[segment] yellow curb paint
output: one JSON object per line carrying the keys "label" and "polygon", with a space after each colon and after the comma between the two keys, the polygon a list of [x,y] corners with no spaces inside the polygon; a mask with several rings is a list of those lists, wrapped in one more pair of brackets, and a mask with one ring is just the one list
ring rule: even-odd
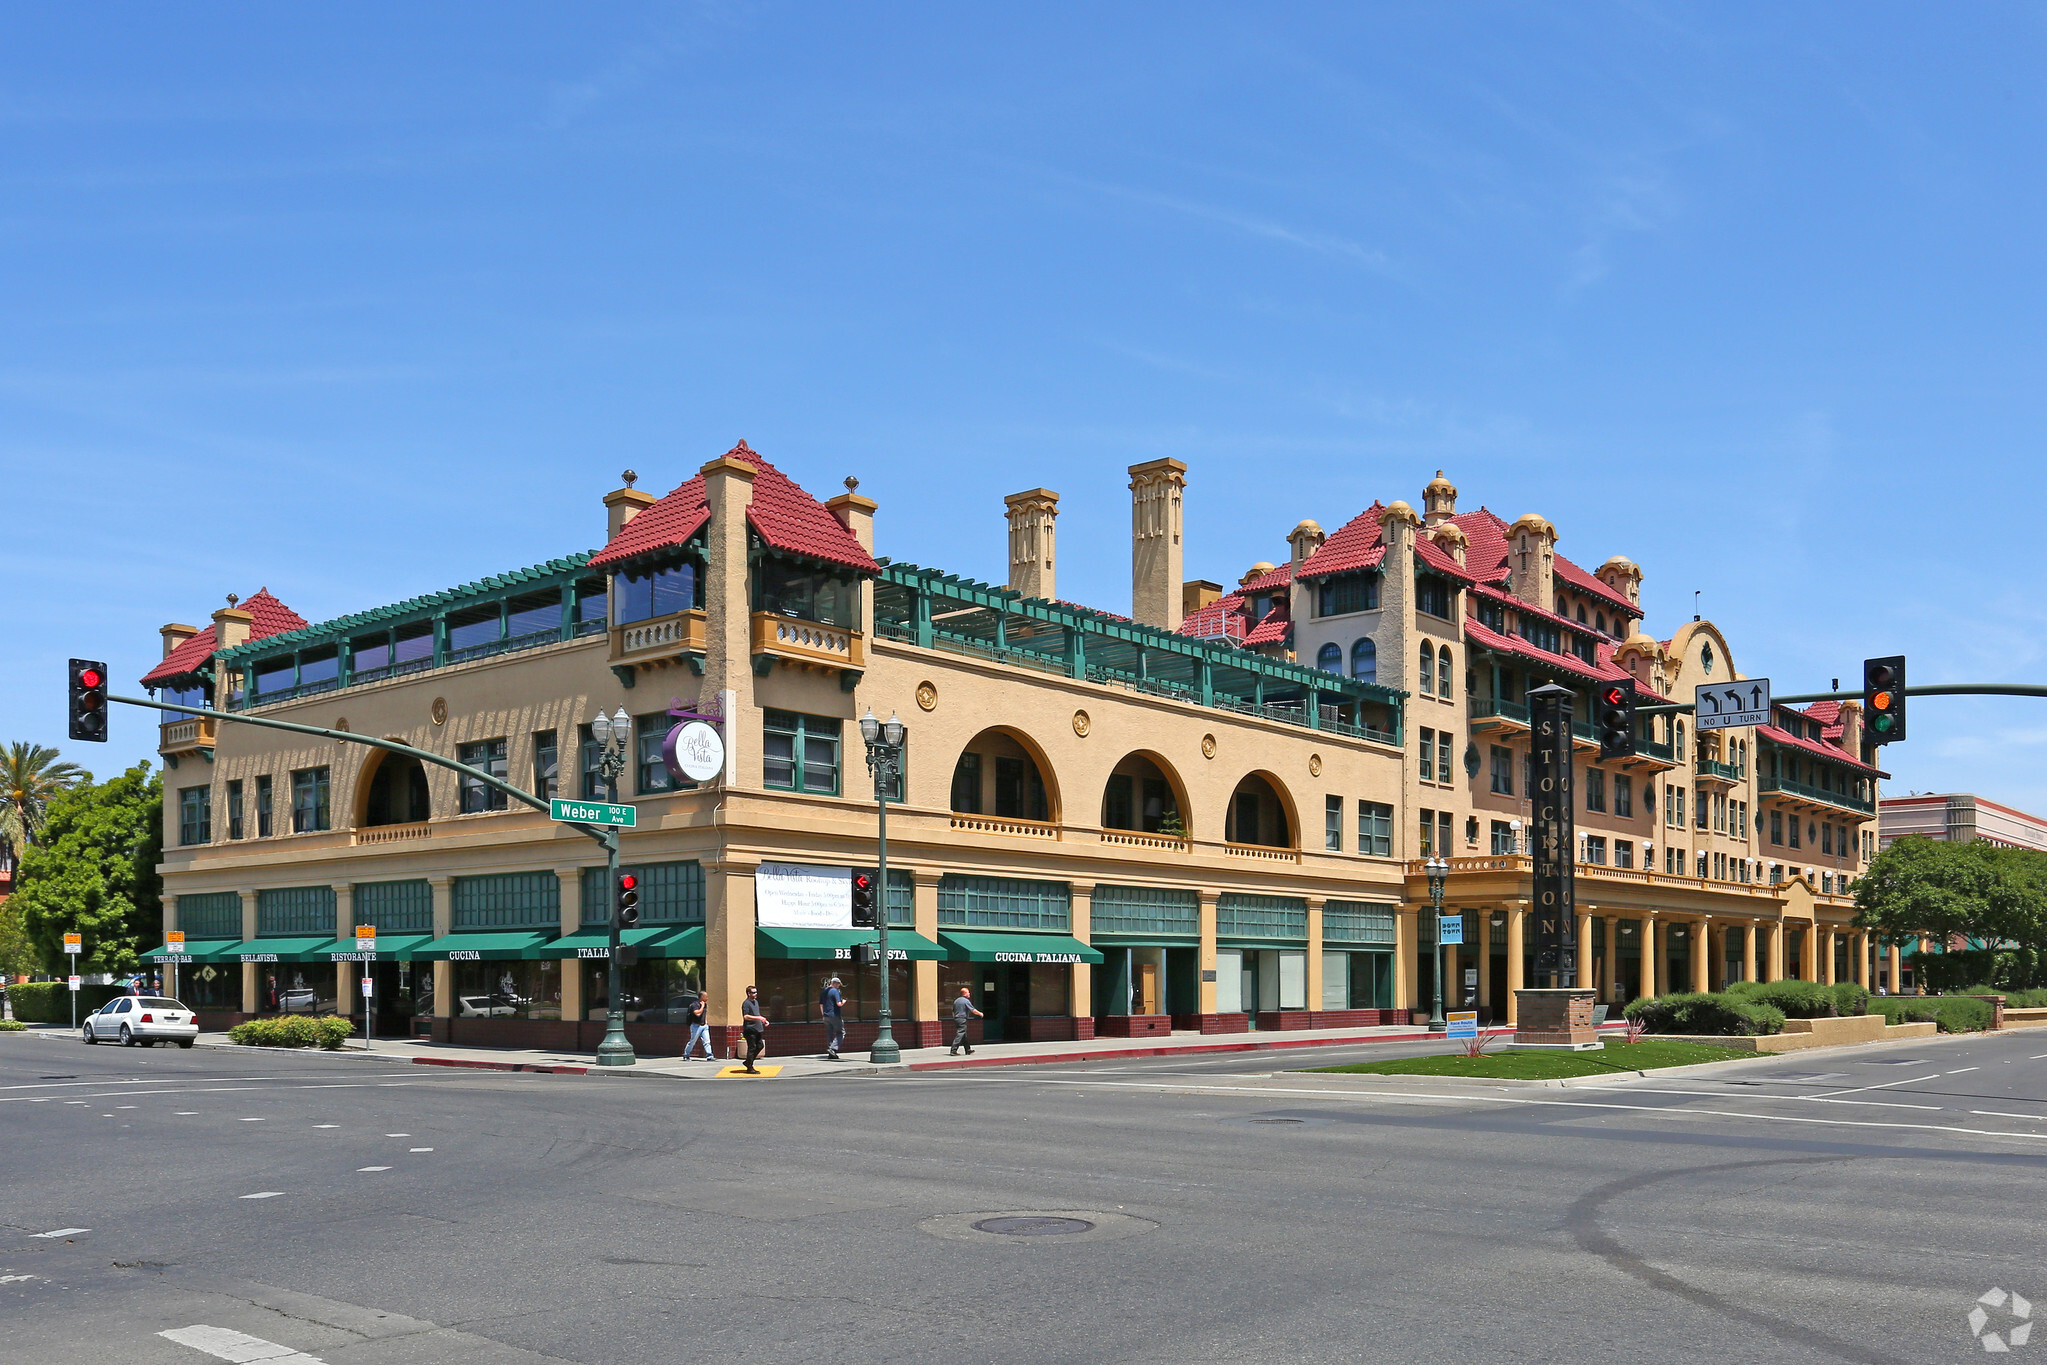
{"label": "yellow curb paint", "polygon": [[748,1077],[753,1074],[762,1077],[775,1077],[783,1068],[779,1066],[769,1065],[758,1067],[755,1073],[748,1073],[743,1067],[731,1066],[720,1069],[715,1075],[720,1078],[731,1077]]}

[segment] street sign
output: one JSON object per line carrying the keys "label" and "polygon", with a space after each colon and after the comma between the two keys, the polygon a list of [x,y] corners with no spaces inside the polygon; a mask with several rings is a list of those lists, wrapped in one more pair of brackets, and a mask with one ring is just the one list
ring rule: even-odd
{"label": "street sign", "polygon": [[1446,1029],[1445,1037],[1449,1039],[1472,1038],[1477,1037],[1477,1016],[1475,1011],[1445,1013]]}
{"label": "street sign", "polygon": [[373,986],[374,978],[368,975],[361,977],[361,990],[363,995],[367,998],[373,994]]}
{"label": "street sign", "polygon": [[1771,686],[1769,678],[1736,680],[1725,684],[1700,684],[1695,689],[1695,729],[1701,731],[1759,726],[1771,724]]}
{"label": "street sign", "polygon": [[1574,692],[1552,683],[1526,691],[1531,727],[1532,868],[1533,920],[1528,937],[1538,985],[1574,987],[1577,938],[1574,872],[1574,760],[1571,718]]}
{"label": "street sign", "polygon": [[186,943],[186,936],[183,931],[173,930],[166,933],[165,950],[170,953],[182,953]]}
{"label": "street sign", "polygon": [[1438,941],[1440,946],[1461,946],[1463,942],[1463,915],[1454,912],[1441,915],[1438,922]]}
{"label": "street sign", "polygon": [[65,953],[75,955],[82,952],[82,933],[68,932],[63,935],[63,949]]}
{"label": "street sign", "polygon": [[82,976],[74,974],[68,977],[68,987],[70,991],[75,992],[80,991],[82,984]]}
{"label": "street sign", "polygon": [[373,955],[376,951],[376,931],[373,925],[359,925],[354,928],[354,948],[357,953]]}
{"label": "street sign", "polygon": [[631,828],[636,828],[636,808],[628,804],[568,800],[556,798],[550,801],[550,815],[554,821]]}

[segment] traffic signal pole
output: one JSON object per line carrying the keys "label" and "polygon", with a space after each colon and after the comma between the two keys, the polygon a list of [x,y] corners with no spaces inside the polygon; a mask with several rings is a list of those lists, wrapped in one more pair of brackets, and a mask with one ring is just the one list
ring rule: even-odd
{"label": "traffic signal pole", "polygon": [[[1909,686],[1897,690],[1904,696],[2013,696],[2047,698],[2047,686],[2018,684],[1950,684],[1940,685]],[[1782,695],[1772,698],[1775,703],[1807,703],[1832,700],[1845,701],[1860,701],[1862,694],[1858,691],[1832,691],[1806,694]],[[1693,703],[1658,702],[1638,705],[1638,712],[1643,714],[1686,713],[1696,710]]]}

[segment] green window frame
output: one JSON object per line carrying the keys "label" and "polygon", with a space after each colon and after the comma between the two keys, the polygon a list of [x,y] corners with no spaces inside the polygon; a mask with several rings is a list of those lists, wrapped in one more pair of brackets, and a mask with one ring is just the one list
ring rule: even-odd
{"label": "green window frame", "polygon": [[269,775],[259,775],[255,780],[255,796],[257,837],[268,837],[273,834],[273,778]]}
{"label": "green window frame", "polygon": [[542,800],[551,800],[559,797],[559,756],[557,731],[551,729],[534,733],[534,794]]}
{"label": "green window frame", "polygon": [[257,936],[264,937],[334,936],[336,930],[336,895],[332,885],[262,889],[257,892]]}
{"label": "green window frame", "polygon": [[1391,945],[1396,943],[1396,907],[1389,904],[1343,901],[1327,901],[1323,911],[1323,939],[1329,943]]}
{"label": "green window frame", "polygon": [[180,894],[176,899],[177,927],[191,939],[240,939],[242,934],[241,897],[235,891],[210,893]]}
{"label": "green window frame", "polygon": [[679,722],[664,711],[635,717],[634,730],[637,761],[635,779],[637,794],[645,796],[693,789],[697,784],[687,781],[679,781],[667,767],[663,757],[663,748],[667,734]]}
{"label": "green window frame", "polygon": [[[458,760],[464,764],[481,770],[501,780],[509,780],[508,739],[501,737],[459,745]],[[508,795],[501,790],[488,785],[466,773],[459,774],[460,812],[466,814],[508,809]]]}
{"label": "green window frame", "polygon": [[887,906],[888,922],[891,928],[914,928],[914,892],[912,874],[906,870],[891,868],[888,875],[887,894]]}
{"label": "green window frame", "polygon": [[1070,889],[1067,883],[946,873],[941,879],[938,895],[938,922],[942,927],[1068,931],[1071,924]]}
{"label": "green window frame", "polygon": [[1223,892],[1218,899],[1217,939],[1249,939],[1305,942],[1307,937],[1307,905],[1302,898],[1231,892]]}
{"label": "green window frame", "polygon": [[354,884],[352,899],[354,923],[371,925],[382,934],[432,932],[432,891],[428,880],[413,880]]}
{"label": "green window frame", "polygon": [[1197,893],[1190,889],[1097,885],[1091,904],[1090,937],[1115,936],[1169,937],[1199,939],[1199,905]]}
{"label": "green window frame", "polygon": [[294,833],[327,831],[330,827],[330,790],[329,767],[322,766],[292,772],[292,827]]}
{"label": "green window frame", "polygon": [[226,785],[226,795],[228,830],[228,839],[237,841],[245,836],[244,818],[244,783],[239,779],[229,781]]}
{"label": "green window frame", "polygon": [[840,794],[842,720],[777,710],[764,712],[764,785],[771,789],[835,796]]}
{"label": "green window frame", "polygon": [[452,926],[456,931],[498,929],[553,929],[559,926],[559,878],[551,871],[481,875],[455,878],[452,887]]}
{"label": "green window frame", "polygon": [[[634,872],[639,878],[641,924],[681,924],[702,923],[705,919],[705,880],[701,864],[695,860],[665,863],[621,865],[621,872]],[[586,867],[581,874],[582,903],[581,922],[586,926],[607,924],[612,906],[606,867]]]}
{"label": "green window frame", "polygon": [[180,788],[178,805],[179,813],[179,841],[181,845],[205,844],[211,841],[210,808],[210,786]]}
{"label": "green window frame", "polygon": [[1358,831],[1357,852],[1362,855],[1379,856],[1393,856],[1393,807],[1389,804],[1361,800],[1358,804]]}

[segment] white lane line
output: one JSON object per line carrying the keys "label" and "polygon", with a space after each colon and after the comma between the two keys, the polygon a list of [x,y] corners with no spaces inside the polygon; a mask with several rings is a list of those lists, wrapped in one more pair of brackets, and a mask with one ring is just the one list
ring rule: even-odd
{"label": "white lane line", "polygon": [[1979,1066],[1973,1066],[1951,1071],[1943,1074],[1950,1076],[1980,1070]]}
{"label": "white lane line", "polygon": [[75,1235],[90,1232],[92,1229],[81,1227],[66,1227],[39,1234],[32,1234],[34,1238],[50,1239]]}
{"label": "white lane line", "polygon": [[[232,1087],[202,1087],[189,1090],[178,1089],[141,1092],[152,1098],[173,1093],[223,1093],[249,1091],[262,1088],[253,1086]],[[139,1094],[131,1088],[116,1091],[102,1092],[78,1100],[64,1100],[65,1104],[83,1104],[92,1098],[127,1097]],[[0,1096],[0,1103],[21,1102],[46,1102],[50,1097],[16,1096]]]}
{"label": "white lane line", "polygon": [[131,1105],[123,1105],[117,1106],[117,1110],[131,1110],[137,1108],[137,1106]]}
{"label": "white lane line", "polygon": [[431,1153],[435,1149],[431,1147],[415,1147],[408,1150],[412,1153]]}
{"label": "white lane line", "polygon": [[283,1192],[275,1191],[262,1191],[240,1196],[239,1198],[245,1200],[255,1200],[281,1196]]}
{"label": "white lane line", "polygon": [[235,1365],[253,1365],[256,1361],[268,1365],[326,1365],[319,1358],[289,1347],[228,1329],[199,1324],[184,1328],[160,1331],[159,1336]]}
{"label": "white lane line", "polygon": [[1585,1093],[1624,1095],[1655,1094],[1714,1099],[1723,1101],[1742,1100],[1800,1103],[1820,1103],[1867,1107],[1879,1107],[1942,1111],[1946,1106],[1883,1101],[1868,1101],[1761,1092],[1753,1094],[1736,1090],[1713,1091],[1683,1090],[1670,1088],[1630,1085],[1579,1086]]}
{"label": "white lane line", "polygon": [[265,1117],[241,1117],[238,1121],[249,1122],[267,1121]]}
{"label": "white lane line", "polygon": [[405,1138],[413,1135],[401,1132],[399,1133],[390,1133],[384,1134],[388,1138]]}
{"label": "white lane line", "polygon": [[368,1166],[361,1168],[357,1168],[357,1173],[383,1172],[392,1169],[388,1166]]}
{"label": "white lane line", "polygon": [[1906,1085],[1939,1078],[1940,1073],[1932,1073],[1922,1077],[1901,1079],[1893,1082],[1841,1089],[1808,1097],[1814,1099],[1826,1098],[1832,1096],[1857,1093]]}
{"label": "white lane line", "polygon": [[366,1088],[366,1083],[334,1083],[330,1084],[312,1084],[302,1085],[297,1088],[303,1089],[342,1088]]}
{"label": "white lane line", "polygon": [[174,1116],[195,1116],[198,1111],[175,1111]]}
{"label": "white lane line", "polygon": [[68,1105],[85,1105],[87,1102],[83,1100],[71,1100],[64,1102]]}
{"label": "white lane line", "polygon": [[336,1129],[341,1125],[335,1124],[317,1124],[311,1126],[316,1129]]}
{"label": "white lane line", "polygon": [[1984,1111],[1970,1110],[1971,1115],[1986,1116],[2007,1117],[2038,1122],[2047,1117],[2039,1114],[2022,1114],[1999,1111]]}
{"label": "white lane line", "polygon": [[[238,1075],[240,1076],[202,1077],[167,1076],[154,1078],[134,1077],[130,1078],[104,1077],[87,1080],[76,1080],[0,1085],[0,1092],[18,1090],[80,1088],[103,1084],[144,1085],[156,1086],[176,1084],[206,1084],[228,1081],[288,1081],[296,1078],[291,1076]],[[377,1077],[402,1076],[414,1076],[411,1072],[373,1073]]]}

